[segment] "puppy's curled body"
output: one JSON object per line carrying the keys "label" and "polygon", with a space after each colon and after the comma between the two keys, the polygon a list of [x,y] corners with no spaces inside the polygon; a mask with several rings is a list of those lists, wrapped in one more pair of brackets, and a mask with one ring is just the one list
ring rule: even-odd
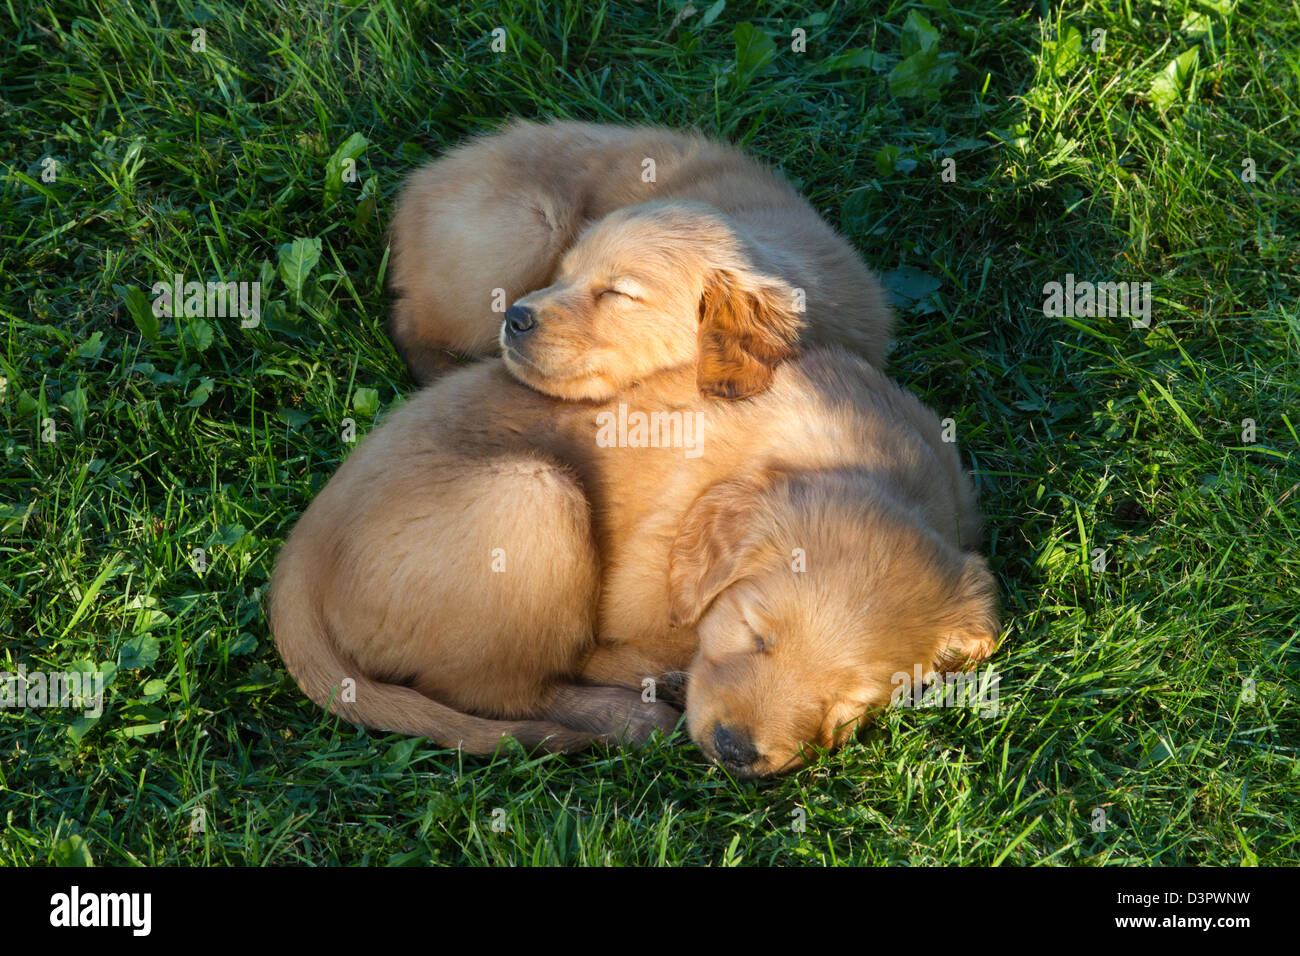
{"label": "puppy's curled body", "polygon": [[629,127],[569,121],[543,123],[515,120],[499,131],[472,139],[412,174],[406,182],[391,226],[390,286],[394,296],[390,333],[417,381],[426,383],[451,362],[450,352],[473,356],[495,353],[502,308],[553,281],[560,260],[585,227],[620,209],[654,201],[687,201],[707,205],[729,217],[746,237],[755,266],[800,291],[801,344],[845,346],[883,369],[893,318],[881,287],[853,248],[780,176],[734,148],[699,135],[654,127]]}
{"label": "puppy's curled body", "polygon": [[[285,663],[309,697],[332,712],[366,726],[426,736],[439,743],[477,753],[493,752],[504,734],[552,750],[580,749],[599,739],[643,739],[656,727],[671,729],[680,714],[668,705],[647,706],[630,690],[593,687],[580,702],[570,686],[593,636],[599,570],[586,498],[571,470],[554,459],[541,405],[559,404],[515,383],[499,368],[472,369],[412,398],[361,444],[318,495],[286,541],[275,573],[270,606],[272,628]],[[567,725],[545,720],[551,707],[563,707]]]}

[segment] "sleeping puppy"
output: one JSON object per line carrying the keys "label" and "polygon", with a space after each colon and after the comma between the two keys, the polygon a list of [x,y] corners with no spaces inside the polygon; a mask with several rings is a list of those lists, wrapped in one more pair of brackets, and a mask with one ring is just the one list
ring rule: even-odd
{"label": "sleeping puppy", "polygon": [[[838,350],[793,351],[799,324],[785,282],[756,268],[736,224],[693,203],[637,206],[603,218],[561,259],[556,283],[522,298],[500,331],[505,358],[454,371],[408,400],[354,451],[293,528],[274,573],[270,617],[279,651],[308,696],[355,723],[414,734],[473,752],[491,752],[505,733],[546,749],[576,750],[597,740],[639,740],[674,723],[678,711],[642,688],[664,689],[685,670],[688,730],[702,751],[739,777],[771,774],[801,765],[816,747],[837,747],[892,697],[894,674],[962,667],[991,653],[998,633],[994,582],[976,547],[979,521],[973,488],[932,412],[865,362]],[[744,401],[717,401],[715,394],[752,396]]]}
{"label": "sleeping puppy", "polygon": [[613,212],[585,234],[581,246],[562,257],[553,285],[522,297],[506,312],[498,334],[505,364],[520,381],[557,397],[575,400],[604,400],[660,370],[696,365],[698,391],[702,396],[734,399],[747,397],[767,387],[775,368],[794,353],[801,326],[791,286],[761,259],[747,232],[711,207],[693,202],[645,203]]}
{"label": "sleeping puppy", "polygon": [[731,147],[694,135],[653,127],[629,127],[562,121],[543,124],[516,120],[500,131],[474,139],[411,175],[403,189],[391,227],[390,286],[395,298],[389,331],[417,382],[426,383],[451,360],[450,352],[476,356],[494,352],[504,309],[521,296],[553,283],[561,259],[586,226],[624,207],[655,200],[698,201],[728,216],[744,234],[750,258],[768,274],[779,278],[794,290],[787,310],[794,312],[802,343],[845,346],[882,369],[893,318],[878,283],[849,243],[839,236],[785,180]]}

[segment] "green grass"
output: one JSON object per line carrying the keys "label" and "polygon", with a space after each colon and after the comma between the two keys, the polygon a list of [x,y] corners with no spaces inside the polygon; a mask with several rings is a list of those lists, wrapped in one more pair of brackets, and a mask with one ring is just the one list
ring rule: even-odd
{"label": "green grass", "polygon": [[[80,660],[116,670],[97,722],[57,709],[0,711],[0,864],[580,863],[1275,864],[1297,862],[1300,476],[1300,189],[1300,12],[1294,2],[1069,2],[1058,8],[971,0],[959,4],[729,3],[705,26],[707,3],[671,30],[675,3],[326,3],[173,4],[11,3],[0,9],[0,118],[5,146],[0,214],[0,410],[7,430],[0,472],[0,669],[63,670]],[[402,175],[428,156],[511,115],[661,122],[719,133],[783,169],[907,299],[889,370],[947,418],[978,476],[1005,612],[999,716],[952,710],[894,710],[859,744],[779,781],[736,784],[682,739],[637,752],[532,758],[513,748],[480,760],[323,718],[284,673],[268,634],[263,602],[275,557],[288,529],[352,447],[339,440],[344,417],[366,430],[412,388],[385,335],[384,231]],[[138,295],[174,272],[192,279],[264,280],[262,324],[243,330],[236,319],[148,321]],[[1046,318],[1042,286],[1065,277],[1151,281],[1156,300],[1149,330],[1119,318]],[[285,282],[279,246],[319,238],[321,258],[298,291]],[[331,160],[354,132],[366,137],[355,180],[327,191]],[[940,32],[935,49],[913,19],[916,9]],[[793,27],[807,29],[807,53],[790,51]],[[507,29],[507,52],[490,50],[495,27]],[[1106,549],[1106,571],[1090,570],[1094,548]],[[1106,29],[1105,52],[1092,52],[1092,30]]]}

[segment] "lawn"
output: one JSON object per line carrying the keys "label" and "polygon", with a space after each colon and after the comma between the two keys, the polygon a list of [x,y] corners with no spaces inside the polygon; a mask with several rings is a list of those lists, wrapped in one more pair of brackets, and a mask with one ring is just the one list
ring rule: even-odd
{"label": "lawn", "polygon": [[[1286,864],[1300,860],[1300,555],[1300,188],[1300,10],[1283,0],[868,3],[607,2],[512,0],[125,4],[13,3],[0,10],[0,308],[6,327],[0,355],[0,672],[102,672],[107,682],[99,715],[64,707],[0,707],[0,865],[73,864]],[[898,299],[900,323],[888,370],[950,423],[979,484],[1004,610],[997,713],[961,708],[894,709],[857,744],[783,780],[739,783],[709,765],[683,736],[638,751],[531,757],[512,744],[490,760],[353,728],[308,703],[279,663],[264,616],[268,580],[287,530],[356,444],[413,386],[385,336],[385,230],[402,177],[422,161],[512,115],[663,123],[721,135],[783,170],[882,275]],[[153,285],[183,281],[261,282],[258,319],[154,315]],[[1050,283],[1150,282],[1149,316],[1046,307]]]}

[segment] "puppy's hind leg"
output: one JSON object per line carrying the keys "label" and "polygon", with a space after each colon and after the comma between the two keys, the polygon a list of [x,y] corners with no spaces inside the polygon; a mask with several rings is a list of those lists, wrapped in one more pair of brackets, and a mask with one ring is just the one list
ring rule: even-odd
{"label": "puppy's hind leg", "polygon": [[610,741],[634,746],[645,743],[656,729],[667,735],[675,729],[682,715],[678,709],[660,700],[645,700],[643,693],[626,688],[594,685],[562,685],[557,687],[542,714],[544,718],[574,729],[600,735]]}
{"label": "puppy's hind leg", "polygon": [[391,227],[390,288],[394,298],[389,334],[418,383],[425,384],[450,361],[448,353],[470,356],[495,355],[504,311],[519,297],[549,284],[561,257],[577,236],[579,210],[560,191],[519,181],[519,170],[491,172],[493,156],[486,157],[488,169],[466,167],[460,154],[414,173],[403,192]]}

